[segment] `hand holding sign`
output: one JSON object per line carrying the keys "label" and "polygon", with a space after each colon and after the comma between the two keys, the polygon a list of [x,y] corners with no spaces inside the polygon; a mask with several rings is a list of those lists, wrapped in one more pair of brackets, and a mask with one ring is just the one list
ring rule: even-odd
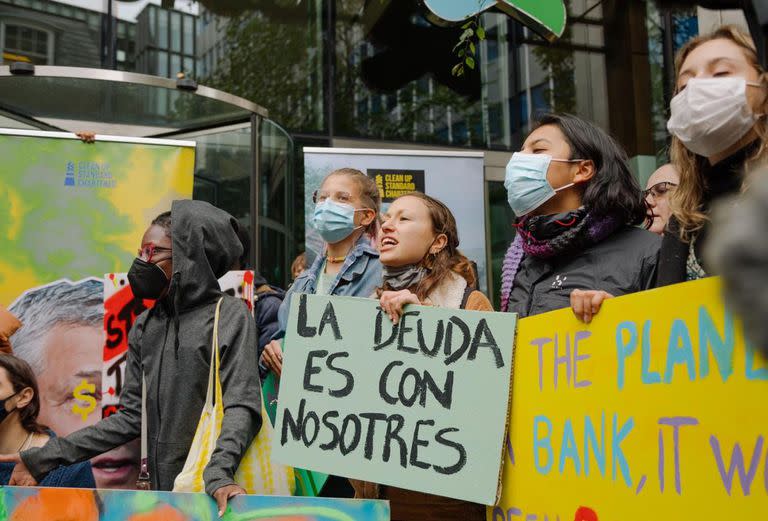
{"label": "hand holding sign", "polygon": [[283,353],[280,341],[276,340],[272,340],[269,344],[266,345],[262,354],[261,359],[262,363],[275,374],[278,379],[282,373]]}

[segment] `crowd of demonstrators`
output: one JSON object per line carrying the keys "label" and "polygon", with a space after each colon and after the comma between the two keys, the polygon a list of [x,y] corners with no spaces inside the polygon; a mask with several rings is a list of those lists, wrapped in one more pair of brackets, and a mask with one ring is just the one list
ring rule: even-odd
{"label": "crowd of demonstrators", "polygon": [[670,202],[670,196],[679,183],[679,176],[674,167],[670,164],[665,164],[652,173],[647,182],[645,191],[644,192],[645,200],[648,206],[648,217],[651,221],[648,230],[659,235],[663,235],[672,213]]}
{"label": "crowd of demonstrators", "polygon": [[526,138],[521,152],[515,153],[507,166],[505,183],[511,208],[518,217],[516,237],[505,255],[502,273],[501,310],[514,312],[523,317],[571,306],[577,317],[589,323],[604,299],[652,288],[661,238],[637,226],[647,220],[646,208],[638,182],[630,171],[625,152],[610,136],[593,124],[574,116],[552,114],[541,117],[538,127]]}
{"label": "crowd of demonstrators", "polygon": [[[51,438],[56,438],[56,433],[38,421],[41,408],[40,395],[37,381],[30,365],[23,360],[10,354],[0,354],[0,454],[17,454],[31,448],[43,447]],[[61,466],[51,471],[39,482],[40,486],[57,487],[94,488],[96,485],[89,461],[66,466]],[[14,468],[14,463],[0,463],[0,485],[8,485]]]}
{"label": "crowd of demonstrators", "polygon": [[[375,181],[356,169],[344,168],[329,173],[313,196],[314,209],[311,221],[325,245],[308,268],[303,253],[291,264],[292,286],[285,292],[254,271],[255,321],[242,301],[222,293],[217,280],[231,269],[249,269],[250,240],[231,215],[201,201],[177,201],[148,227],[127,278],[136,297],[157,302],[137,319],[131,330],[119,412],[83,429],[55,424],[61,412],[50,405],[36,382],[55,399],[56,385],[69,392],[73,379],[100,378],[103,340],[101,286],[95,281],[54,284],[23,296],[10,310],[0,309],[0,352],[0,365],[0,484],[21,485],[88,486],[101,481],[86,460],[137,438],[141,434],[142,402],[146,409],[149,478],[153,489],[171,490],[189,452],[206,396],[215,308],[221,302],[219,329],[224,416],[220,437],[204,475],[207,492],[215,497],[222,512],[229,498],[245,492],[233,479],[240,460],[261,427],[261,375],[282,376],[284,339],[292,298],[298,294],[373,298],[396,324],[409,304],[493,312],[492,304],[478,288],[476,267],[460,251],[456,220],[447,206],[433,197],[415,191],[397,198],[381,216],[381,198]],[[676,60],[677,84],[668,127],[672,136],[671,163],[654,171],[643,191],[631,172],[625,151],[610,135],[589,121],[567,114],[545,114],[507,165],[505,183],[517,233],[503,260],[500,312],[515,312],[521,318],[570,307],[578,319],[589,323],[606,299],[723,272],[728,291],[760,345],[768,345],[768,334],[758,311],[768,309],[761,285],[768,246],[754,239],[768,221],[768,170],[749,173],[768,161],[768,77],[758,64],[756,50],[746,32],[727,26],[687,43]],[[422,519],[430,515],[449,520],[485,519],[484,505],[331,476],[323,493],[328,496],[389,499],[394,520]],[[716,204],[744,192],[739,203],[724,210],[719,229],[709,223]],[[78,306],[79,319],[71,318],[69,302]],[[97,353],[98,362],[82,365]],[[57,291],[75,299],[60,299]]]}
{"label": "crowd of demonstrators", "polygon": [[[458,250],[459,238],[455,218],[449,209],[441,202],[425,194],[415,192],[397,198],[383,215],[381,233],[379,239],[380,259],[384,270],[382,284],[372,296],[379,299],[382,310],[397,324],[406,304],[431,305],[449,309],[462,309],[482,311],[494,311],[484,294],[475,289],[476,277],[471,262]],[[372,483],[352,480],[356,498],[389,499],[393,520],[438,518],[447,521],[482,520],[486,518],[484,505]]]}
{"label": "crowd of demonstrators", "polygon": [[760,66],[754,44],[748,34],[736,27],[725,26],[710,34],[694,38],[679,51],[676,61],[676,94],[670,105],[671,112],[668,129],[672,135],[671,160],[681,179],[672,196],[672,217],[663,241],[659,262],[658,285],[662,286],[701,278],[714,273],[702,255],[709,235],[709,216],[713,205],[730,195],[738,194],[748,184],[747,173],[768,160],[768,124],[765,117],[768,110],[768,78]]}
{"label": "crowd of demonstrators", "polygon": [[17,455],[3,456],[2,461],[17,463],[10,479],[10,485],[37,485],[58,467],[82,461],[134,439],[141,435],[142,401],[146,404],[149,477],[154,489],[171,490],[188,454],[206,397],[215,306],[221,301],[218,335],[221,347],[220,373],[222,382],[224,413],[220,436],[204,474],[206,491],[214,497],[223,512],[228,498],[245,492],[233,479],[240,460],[261,426],[260,381],[256,373],[255,325],[244,302],[221,291],[217,280],[230,270],[242,253],[235,219],[225,212],[201,201],[175,201],[171,210],[155,219],[142,238],[139,253],[127,275],[135,297],[157,301],[152,309],[139,316],[130,332],[128,358],[119,411],[95,424],[65,437],[53,438],[43,447],[28,449]]}
{"label": "crowd of demonstrators", "polygon": [[[96,407],[101,395],[105,337],[104,318],[103,281],[96,279],[87,279],[75,282],[61,280],[26,292],[11,304],[10,310],[24,323],[12,337],[13,353],[30,365],[38,382],[40,406],[39,419],[60,436],[66,436],[86,426],[96,423],[101,417],[101,408]],[[139,474],[140,440],[134,440],[90,460],[97,488],[122,489],[134,489]],[[93,386],[94,409],[84,416],[72,412],[75,401],[72,391],[83,383]]]}

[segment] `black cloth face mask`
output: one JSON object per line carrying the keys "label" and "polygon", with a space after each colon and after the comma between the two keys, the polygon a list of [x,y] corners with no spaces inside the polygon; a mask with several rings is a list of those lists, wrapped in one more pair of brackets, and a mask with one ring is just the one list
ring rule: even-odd
{"label": "black cloth face mask", "polygon": [[161,296],[168,286],[170,281],[163,270],[157,265],[143,260],[139,258],[135,258],[127,276],[134,296],[138,298],[156,300]]}
{"label": "black cloth face mask", "polygon": [[8,400],[12,398],[18,394],[18,391],[9,396],[4,399],[0,400],[0,424],[14,411],[8,411],[5,406]]}

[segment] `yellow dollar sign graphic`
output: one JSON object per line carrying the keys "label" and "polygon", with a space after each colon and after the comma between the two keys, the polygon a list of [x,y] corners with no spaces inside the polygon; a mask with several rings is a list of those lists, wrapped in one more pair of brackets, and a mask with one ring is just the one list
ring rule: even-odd
{"label": "yellow dollar sign graphic", "polygon": [[95,398],[91,393],[95,393],[96,385],[85,380],[81,380],[83,381],[74,389],[73,394],[74,398],[78,401],[72,408],[73,413],[81,415],[82,421],[85,422],[88,416],[96,407],[97,403]]}

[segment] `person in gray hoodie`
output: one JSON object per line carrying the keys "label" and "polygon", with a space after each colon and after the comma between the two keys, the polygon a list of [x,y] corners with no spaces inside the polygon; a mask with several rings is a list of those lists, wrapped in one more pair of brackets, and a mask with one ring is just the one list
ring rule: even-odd
{"label": "person in gray hoodie", "polygon": [[241,255],[242,247],[237,235],[237,221],[227,213],[203,201],[174,201],[170,213],[161,214],[145,232],[138,257],[132,265],[128,278],[135,295],[140,298],[157,299],[155,306],[139,316],[130,332],[125,380],[120,397],[121,408],[117,413],[66,437],[53,438],[43,447],[0,457],[0,461],[16,462],[10,485],[35,486],[53,469],[85,460],[132,440],[141,434],[142,373],[146,380],[146,392],[149,476],[153,490],[172,490],[174,481],[184,466],[204,404],[208,381],[215,308],[219,299],[223,298],[219,320],[220,372],[223,390],[224,417],[220,435],[204,476],[206,492],[217,500],[220,512],[224,512],[228,498],[246,492],[234,482],[234,475],[242,457],[261,427],[260,382],[257,370],[255,325],[244,302],[221,292],[217,279],[224,275]]}

